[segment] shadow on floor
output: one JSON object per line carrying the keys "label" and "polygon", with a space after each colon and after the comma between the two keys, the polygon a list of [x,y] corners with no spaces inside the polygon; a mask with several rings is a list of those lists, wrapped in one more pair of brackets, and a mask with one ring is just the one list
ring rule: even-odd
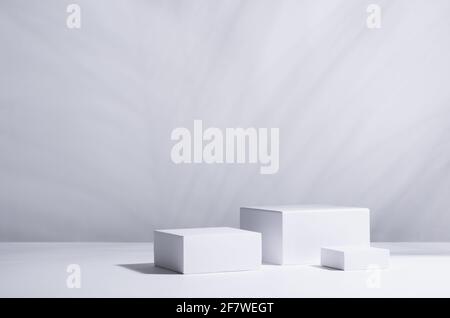
{"label": "shadow on floor", "polygon": [[118,264],[117,266],[133,271],[143,274],[160,275],[175,275],[179,273],[170,270],[155,266],[155,264],[153,263],[137,263],[135,264]]}
{"label": "shadow on floor", "polygon": [[322,270],[333,271],[340,271],[339,269],[331,268],[332,267],[327,267],[319,265],[309,265],[312,267],[317,268]]}

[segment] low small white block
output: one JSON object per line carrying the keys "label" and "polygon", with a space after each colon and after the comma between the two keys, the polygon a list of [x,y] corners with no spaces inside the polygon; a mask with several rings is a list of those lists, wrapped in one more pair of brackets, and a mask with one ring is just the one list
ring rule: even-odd
{"label": "low small white block", "polygon": [[348,245],[360,245],[369,247],[370,241],[370,222],[369,209],[365,208],[311,205],[307,206],[277,206],[255,207],[242,207],[240,211],[240,228],[262,233],[262,253],[264,262],[279,264],[320,264],[320,247],[325,246]]}
{"label": "low small white block", "polygon": [[389,265],[389,257],[390,253],[388,249],[365,247],[347,246],[345,247],[330,247],[321,249],[321,265],[327,267],[339,269],[347,271],[356,270],[383,269],[387,268]]}
{"label": "low small white block", "polygon": [[154,231],[154,251],[155,265],[185,274],[233,271],[255,270],[259,268],[261,264],[261,234],[259,233],[239,229],[223,227],[211,227],[209,228],[198,228],[159,230]]}

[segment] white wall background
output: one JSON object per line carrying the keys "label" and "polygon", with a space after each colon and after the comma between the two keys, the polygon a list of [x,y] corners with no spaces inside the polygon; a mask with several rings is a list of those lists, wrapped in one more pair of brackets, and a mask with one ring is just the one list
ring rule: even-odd
{"label": "white wall background", "polygon": [[[220,0],[44,1],[0,0],[0,241],[82,240],[117,241],[151,241],[153,228],[226,225],[238,226],[238,206],[250,204],[323,203],[366,206],[372,209],[372,240],[450,240],[450,1],[446,0],[314,0],[302,1]],[[202,119],[205,125],[219,127],[280,127],[280,169],[277,175],[260,175],[258,165],[174,165],[170,159],[170,132],[176,127],[192,127],[193,119]],[[74,2],[82,6],[82,26],[79,31],[66,28],[66,6]],[[381,30],[366,29],[366,6],[377,2],[383,9]]]}

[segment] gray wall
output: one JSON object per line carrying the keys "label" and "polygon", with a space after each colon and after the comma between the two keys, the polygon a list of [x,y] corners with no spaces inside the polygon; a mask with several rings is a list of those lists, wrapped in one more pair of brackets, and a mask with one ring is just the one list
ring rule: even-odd
{"label": "gray wall", "polygon": [[[63,1],[0,0],[0,241],[82,240],[117,241],[151,241],[153,228],[199,226],[238,225],[238,206],[250,204],[323,203],[366,206],[372,209],[372,240],[450,240],[450,232],[450,0],[397,0],[385,1],[343,0],[275,1],[245,0]],[[170,132],[177,127],[192,127],[194,119],[202,119],[205,125],[217,127],[280,127],[280,171],[274,175],[260,175],[258,165],[175,165],[170,159]],[[382,28],[374,31],[366,28],[366,6],[374,1],[383,7]],[[66,28],[66,6],[74,1],[82,7],[82,28],[76,31]]]}

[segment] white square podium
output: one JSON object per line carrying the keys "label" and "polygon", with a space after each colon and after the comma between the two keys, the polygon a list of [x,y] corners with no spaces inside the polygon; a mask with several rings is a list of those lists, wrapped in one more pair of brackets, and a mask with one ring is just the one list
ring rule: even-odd
{"label": "white square podium", "polygon": [[342,247],[337,247],[321,248],[321,264],[322,266],[334,268],[347,271],[356,270],[383,269],[387,268],[389,265],[389,260],[390,252],[388,249],[354,246],[346,246]]}
{"label": "white square podium", "polygon": [[254,232],[239,229],[223,227],[212,227],[208,228],[193,228],[181,229],[159,230],[154,231],[154,251],[155,265],[185,274],[251,270],[255,270],[259,268],[261,264],[261,234]]}
{"label": "white square podium", "polygon": [[322,246],[352,245],[360,245],[369,247],[370,241],[370,220],[369,209],[365,208],[325,206],[319,205],[301,205],[297,206],[276,206],[254,207],[242,207],[240,211],[240,228],[262,233],[262,256],[264,262],[276,264],[320,264],[320,250]]}

